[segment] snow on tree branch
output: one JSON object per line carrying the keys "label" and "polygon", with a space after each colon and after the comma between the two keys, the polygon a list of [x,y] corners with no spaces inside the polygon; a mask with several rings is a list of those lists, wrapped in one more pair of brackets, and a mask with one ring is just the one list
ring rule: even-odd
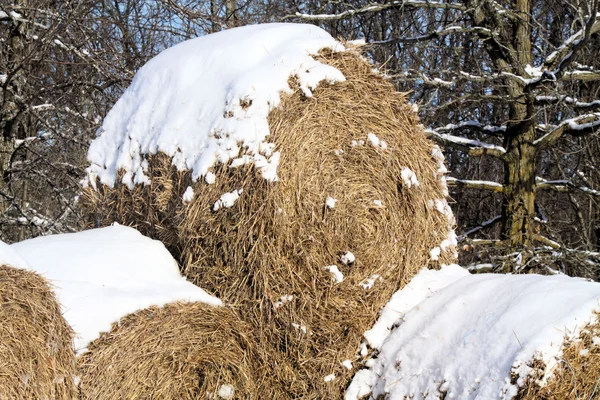
{"label": "snow on tree branch", "polygon": [[500,215],[495,216],[495,217],[483,222],[479,225],[471,228],[469,229],[463,234],[457,238],[458,242],[460,242],[464,240],[470,235],[479,231],[489,226],[493,225],[501,220],[501,215]]}
{"label": "snow on tree branch", "polygon": [[595,190],[585,186],[578,185],[574,183],[569,180],[555,180],[549,181],[539,177],[536,177],[536,190],[552,190],[560,192],[569,192],[575,190],[580,191],[584,193],[592,196],[596,196],[600,197],[600,190]]}
{"label": "snow on tree branch", "polygon": [[477,27],[467,28],[459,26],[450,26],[442,28],[441,27],[437,30],[425,35],[405,38],[399,37],[388,39],[389,40],[375,41],[368,44],[371,45],[383,45],[401,43],[413,43],[433,40],[450,34],[469,33],[475,33],[483,37],[491,37],[493,33],[491,30],[483,27]]}
{"label": "snow on tree branch", "polygon": [[594,70],[576,70],[572,71],[566,71],[563,75],[563,79],[572,80],[576,80],[586,82],[592,81],[596,81],[600,80],[600,71]]}
{"label": "snow on tree branch", "polygon": [[535,105],[550,105],[562,103],[570,106],[575,109],[582,110],[591,110],[600,109],[600,100],[596,100],[589,102],[582,102],[574,98],[569,96],[563,95],[557,96],[553,95],[551,96],[536,96],[535,101]]}
{"label": "snow on tree branch", "polygon": [[[597,112],[565,120],[557,126],[555,126],[545,135],[534,141],[534,145],[541,149],[546,148],[549,146],[565,134],[570,134],[576,136],[582,136],[600,129],[600,113]],[[547,130],[545,126],[541,129]]]}
{"label": "snow on tree branch", "polygon": [[476,121],[467,121],[460,124],[450,124],[440,128],[432,129],[426,129],[425,132],[431,138],[436,141],[453,147],[474,156],[487,155],[500,158],[507,152],[502,146],[496,145],[466,138],[452,135],[446,132],[471,129],[490,134],[496,134],[505,131],[505,127],[484,126]]}
{"label": "snow on tree branch", "polygon": [[448,186],[453,186],[462,187],[470,189],[485,190],[500,193],[504,193],[504,186],[499,183],[491,181],[467,180],[459,179],[452,177],[446,177],[446,181]]}
{"label": "snow on tree branch", "polygon": [[[547,81],[555,81],[562,78],[568,67],[572,62],[575,54],[586,45],[591,35],[600,31],[600,13],[596,13],[590,16],[586,22],[584,27],[572,35],[560,46],[545,59],[543,65],[537,68],[539,73],[527,84],[530,90]],[[570,74],[572,78],[577,75]]]}
{"label": "snow on tree branch", "polygon": [[284,16],[283,20],[287,19],[298,18],[305,20],[312,20],[327,21],[345,19],[356,15],[383,11],[388,9],[397,8],[423,8],[452,9],[465,11],[467,9],[462,3],[454,3],[436,2],[413,0],[403,0],[399,1],[393,1],[384,4],[378,3],[369,4],[363,7],[349,10],[336,14],[311,14],[297,13],[293,15]]}

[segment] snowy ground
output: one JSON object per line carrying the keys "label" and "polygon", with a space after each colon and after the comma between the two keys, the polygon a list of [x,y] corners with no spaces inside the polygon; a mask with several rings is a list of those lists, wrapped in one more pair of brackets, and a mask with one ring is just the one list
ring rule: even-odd
{"label": "snowy ground", "polygon": [[30,269],[49,279],[54,286],[59,301],[63,308],[65,318],[77,334],[74,345],[75,349],[81,352],[102,332],[110,330],[111,324],[127,314],[154,305],[162,305],[175,301],[197,301],[218,306],[222,302],[186,280],[180,275],[177,264],[161,242],[144,237],[133,228],[117,225],[77,233],[46,236],[28,240],[8,246],[0,241],[0,262],[19,268]]}
{"label": "snowy ground", "polygon": [[[445,267],[440,271],[423,270],[402,290],[396,293],[373,328],[365,333],[366,340],[371,347],[379,351],[377,358],[366,362],[371,367],[358,371],[346,394],[347,400],[387,394],[386,399],[438,399],[443,392],[449,399],[511,399],[531,371],[529,365],[534,358],[542,360],[547,366],[547,375],[557,363],[565,337],[575,337],[585,325],[594,319],[594,313],[600,306],[600,284],[564,276],[469,274],[462,268],[454,265]],[[518,378],[511,382],[511,374]]]}

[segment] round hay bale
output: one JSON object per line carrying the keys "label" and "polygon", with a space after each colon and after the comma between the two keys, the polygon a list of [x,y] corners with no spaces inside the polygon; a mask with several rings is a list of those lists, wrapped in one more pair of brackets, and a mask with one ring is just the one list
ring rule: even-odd
{"label": "round hay bale", "polygon": [[[346,360],[354,361],[365,331],[376,321],[379,310],[420,268],[454,261],[453,218],[446,201],[447,192],[438,148],[429,141],[404,95],[397,92],[392,83],[373,71],[373,67],[354,51],[320,53],[319,60],[340,70],[347,80],[333,84],[321,83],[307,99],[291,77],[292,95],[284,96],[279,107],[269,113],[270,140],[281,153],[278,170],[279,182],[267,182],[253,166],[215,165],[216,183],[194,182],[189,171],[178,171],[169,157],[161,153],[146,156],[150,183],[130,188],[123,184],[84,189],[82,205],[87,226],[108,225],[114,221],[135,227],[145,235],[162,240],[180,262],[187,277],[228,303],[236,305],[257,330],[256,337],[273,356],[267,359],[269,374],[278,375],[286,397],[338,398],[354,373],[341,365]],[[214,209],[222,194],[242,190],[238,200],[229,208]],[[194,198],[189,204],[181,200],[189,185],[194,189]],[[291,372],[284,374],[276,365],[281,360],[287,360]]]}
{"label": "round hay bale", "polygon": [[171,399],[257,399],[250,359],[249,341],[244,330],[244,324],[234,312],[224,307],[215,307],[201,303],[169,303],[163,307],[152,307],[127,315],[114,324],[110,332],[104,333],[88,346],[88,351],[79,357],[81,376],[80,390],[82,399],[148,399],[152,398]]}
{"label": "round hay bale", "polygon": [[[585,327],[577,338],[567,341],[563,348],[561,357],[549,376],[544,379],[545,364],[540,361],[534,361],[531,366],[532,370],[531,378],[520,390],[515,399],[539,400],[564,399],[593,399],[600,398],[600,347],[598,341],[600,334],[600,323],[596,322]],[[600,314],[596,312],[596,321],[600,321]],[[541,381],[545,381],[543,385],[539,385]]]}
{"label": "round hay bale", "polygon": [[75,354],[72,346],[73,332],[61,314],[61,308],[47,281],[36,273],[1,264],[0,269],[0,351],[0,399],[73,399],[77,397],[76,387],[73,379],[75,375]]}

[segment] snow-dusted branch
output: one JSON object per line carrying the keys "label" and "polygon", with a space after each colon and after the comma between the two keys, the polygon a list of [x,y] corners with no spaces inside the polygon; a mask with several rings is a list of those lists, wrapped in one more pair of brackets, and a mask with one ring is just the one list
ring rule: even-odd
{"label": "snow-dusted branch", "polygon": [[491,37],[493,33],[491,30],[483,27],[476,27],[468,28],[460,26],[449,26],[443,28],[441,27],[437,30],[425,35],[410,37],[396,37],[386,40],[370,42],[369,45],[382,45],[402,43],[412,43],[428,41],[446,36],[451,34],[474,33],[482,37]]}
{"label": "snow-dusted branch", "polygon": [[[540,73],[528,82],[527,86],[531,90],[547,81],[556,81],[562,78],[567,72],[567,68],[572,64],[574,57],[579,50],[584,47],[589,40],[591,35],[600,31],[600,13],[595,13],[594,15],[590,15],[587,20],[584,27],[572,35],[560,46],[545,59],[543,65],[537,69]],[[571,74],[572,80],[579,75],[583,78],[586,74],[579,70],[575,75]]]}
{"label": "snow-dusted branch", "polygon": [[501,216],[499,215],[485,221],[479,225],[471,228],[457,238],[458,242],[460,242],[464,240],[470,235],[479,231],[495,224],[501,220]]}
{"label": "snow-dusted branch", "polygon": [[544,66],[549,70],[554,70],[572,56],[574,52],[578,49],[589,36],[599,31],[600,31],[600,17],[597,13],[596,15],[589,16],[588,20],[583,28],[573,34],[560,46],[545,59]]}
{"label": "snow-dusted branch", "polygon": [[568,80],[574,80],[587,82],[590,81],[596,81],[600,80],[600,71],[594,70],[575,70],[571,71],[566,71],[563,75],[563,79]]}
{"label": "snow-dusted branch", "polygon": [[369,13],[380,12],[388,9],[399,8],[416,8],[443,9],[466,10],[466,8],[463,4],[459,3],[436,2],[416,0],[402,0],[398,1],[392,1],[388,3],[372,3],[362,7],[344,11],[336,14],[312,14],[296,13],[296,14],[283,17],[284,20],[297,18],[305,20],[320,21],[327,21],[344,19],[357,15]]}
{"label": "snow-dusted branch", "polygon": [[546,134],[535,141],[534,145],[541,149],[548,147],[565,134],[570,134],[576,136],[582,136],[600,129],[600,113],[592,113],[566,120],[557,126],[553,126]]}
{"label": "snow-dusted branch", "polygon": [[444,127],[433,129],[426,129],[425,132],[430,138],[442,144],[447,145],[467,153],[472,156],[489,155],[494,157],[501,158],[507,151],[501,146],[496,145],[466,138],[452,135],[446,132],[458,131],[468,129],[473,129],[492,134],[504,132],[505,128],[501,127],[484,126],[476,121],[467,121],[458,125],[450,124]]}
{"label": "snow-dusted branch", "polygon": [[510,80],[524,85],[531,81],[518,75],[513,74],[509,72],[491,73],[484,75],[477,75],[461,71],[453,71],[447,70],[440,73],[447,76],[451,76],[451,79],[444,79],[437,77],[431,77],[419,71],[406,71],[402,74],[392,75],[392,77],[399,81],[411,81],[422,80],[425,85],[437,87],[450,88],[460,82],[470,82],[491,83],[499,81]]}
{"label": "snow-dusted branch", "polygon": [[563,95],[555,96],[557,95],[551,95],[549,96],[536,96],[535,101],[535,105],[552,105],[561,103],[569,106],[573,108],[573,109],[593,111],[600,108],[600,100],[594,100],[590,102],[583,102],[569,96]]}
{"label": "snow-dusted branch", "polygon": [[533,237],[534,240],[540,243],[553,249],[560,249],[561,245],[557,242],[550,239],[544,236],[538,234],[534,234]]}
{"label": "snow-dusted branch", "polygon": [[504,187],[502,184],[492,181],[469,180],[459,179],[452,177],[446,177],[446,181],[449,186],[454,186],[466,188],[470,189],[485,190],[500,193],[504,193]]}
{"label": "snow-dusted branch", "polygon": [[600,190],[595,190],[588,187],[575,184],[569,180],[555,180],[549,181],[539,177],[536,177],[536,190],[552,190],[560,192],[570,192],[576,190],[592,196],[600,197]]}

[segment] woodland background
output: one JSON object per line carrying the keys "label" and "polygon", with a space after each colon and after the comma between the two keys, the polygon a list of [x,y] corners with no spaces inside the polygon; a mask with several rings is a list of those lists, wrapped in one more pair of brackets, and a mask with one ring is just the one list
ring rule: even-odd
{"label": "woodland background", "polygon": [[385,70],[401,91],[407,92],[411,102],[419,104],[419,114],[428,134],[444,148],[448,163],[450,191],[457,220],[461,263],[478,271],[565,273],[600,280],[600,0],[489,0],[313,1],[221,0],[205,1],[177,0],[0,0],[0,240],[10,243],[38,235],[79,230],[77,196],[86,165],[85,153],[104,117],[130,83],[136,71],[155,54],[181,41],[236,26],[267,22],[308,22],[321,26],[338,39],[366,39],[366,55]]}

